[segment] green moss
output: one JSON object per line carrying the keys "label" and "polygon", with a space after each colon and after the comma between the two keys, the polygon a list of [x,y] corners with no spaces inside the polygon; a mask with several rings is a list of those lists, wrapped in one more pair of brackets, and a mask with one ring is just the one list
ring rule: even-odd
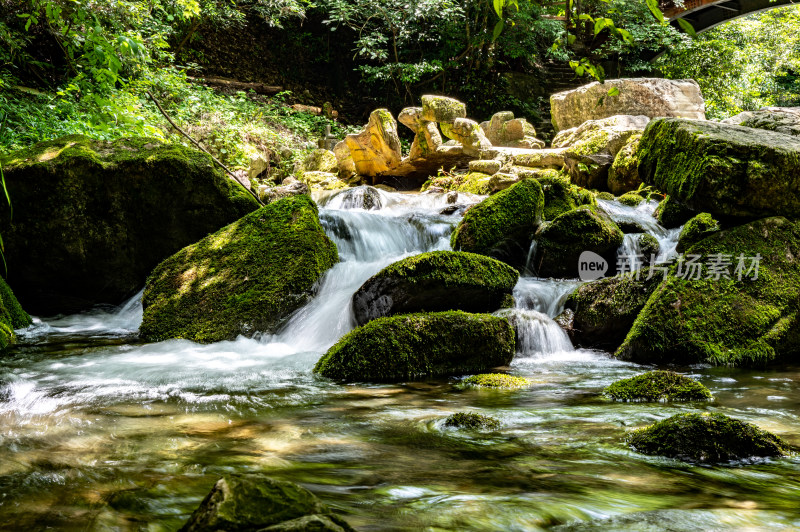
{"label": "green moss", "polygon": [[634,377],[617,381],[604,389],[603,393],[613,399],[621,401],[697,401],[708,400],[712,398],[710,391],[700,383],[683,375],[669,371],[652,371]]}
{"label": "green moss", "polygon": [[423,111],[422,119],[426,121],[445,123],[451,123],[457,119],[466,117],[466,104],[454,99],[442,96],[428,95],[423,95],[421,100]]}
{"label": "green moss", "polygon": [[172,338],[183,338],[205,343],[236,338],[239,334],[250,335],[256,332],[274,332],[292,312],[307,302],[322,274],[338,261],[337,248],[326,236],[318,220],[317,207],[308,196],[300,195],[275,202],[252,213],[194,244],[185,248],[160,264],[148,278],[143,298],[144,312],[140,335],[147,340],[156,341]]}
{"label": "green moss", "polygon": [[568,176],[560,172],[553,171],[555,175],[537,178],[540,184],[544,193],[544,202],[543,219],[549,221],[554,219],[564,213],[583,205],[596,206],[596,201],[593,194],[589,191],[571,184]]}
{"label": "green moss", "polygon": [[437,313],[403,315],[376,319],[344,336],[316,364],[314,371],[325,377],[348,382],[398,382],[430,377],[480,372],[490,368],[507,365],[514,356],[515,334],[507,320],[484,314],[470,314],[458,311]]}
{"label": "green moss", "polygon": [[689,413],[676,415],[645,428],[631,432],[627,438],[627,443],[636,451],[644,454],[665,456],[686,461],[716,463],[755,457],[777,457],[790,453],[790,448],[788,444],[772,433],[762,430],[755,425],[737,420],[721,414],[698,413]]}
{"label": "green moss", "polygon": [[500,428],[501,424],[498,420],[492,417],[475,413],[459,412],[449,416],[445,421],[444,426],[471,429],[484,429],[495,430]]}
{"label": "green moss", "polygon": [[637,237],[640,251],[644,258],[646,264],[650,260],[652,256],[657,256],[660,250],[660,245],[657,239],[652,235],[648,233],[643,233]]}
{"label": "green moss", "polygon": [[479,195],[488,195],[492,193],[491,175],[478,172],[469,172],[464,174],[448,175],[432,178],[425,182],[421,188],[422,193],[431,187],[439,187],[443,189],[469,193]]}
{"label": "green moss", "polygon": [[612,193],[608,192],[600,192],[596,194],[596,199],[611,201],[616,199],[614,195]]}
{"label": "green moss", "polygon": [[689,219],[693,217],[694,213],[681,204],[676,201],[668,195],[664,200],[660,202],[654,213],[659,224],[666,228],[676,228],[686,223]]}
{"label": "green moss", "polygon": [[544,194],[540,184],[533,180],[525,180],[487,199],[468,210],[451,237],[451,245],[454,249],[491,256],[515,266],[523,267],[533,234],[541,222],[544,203]]}
{"label": "green moss", "polygon": [[693,245],[711,234],[720,230],[719,223],[709,213],[701,213],[687,222],[681,231],[676,249],[679,253],[683,253]]}
{"label": "green moss", "polygon": [[585,156],[594,155],[598,153],[606,151],[612,134],[610,131],[600,128],[585,132],[581,137],[579,141],[569,146],[569,151],[574,154],[580,156]]}
{"label": "green moss", "polygon": [[611,191],[617,194],[623,194],[627,192],[635,190],[642,184],[638,174],[638,167],[639,161],[637,153],[641,135],[634,135],[630,137],[625,145],[617,154],[612,165],[609,170],[608,182],[608,186]]}
{"label": "green moss", "polygon": [[[800,257],[800,225],[776,216],[712,234],[687,250],[689,254],[698,256],[697,263],[703,267],[691,279],[678,277],[676,265],[668,277],[652,294],[615,356],[644,363],[707,363],[732,366],[761,366],[800,353],[799,309],[800,277],[796,257]],[[722,263],[718,275],[709,269],[709,262],[721,260],[732,263],[726,268]],[[747,273],[753,258],[760,255],[757,279],[752,279],[754,272]],[[744,257],[741,280],[736,273],[740,255]],[[721,274],[727,269],[728,278]]]}
{"label": "green moss", "polygon": [[375,275],[376,278],[400,277],[412,283],[424,283],[432,281],[439,283],[448,288],[455,288],[466,285],[479,285],[488,289],[506,292],[510,292],[516,284],[519,276],[517,271],[502,262],[473,253],[448,251],[434,251],[413,256],[396,262],[388,266]]}
{"label": "green moss", "polygon": [[497,373],[485,374],[473,375],[463,380],[463,383],[480,387],[503,388],[518,388],[527,386],[531,383],[529,380],[521,377]]}
{"label": "green moss", "polygon": [[623,195],[616,199],[623,204],[632,207],[636,207],[646,200],[640,195],[633,192],[629,192]]}
{"label": "green moss", "polygon": [[0,300],[2,303],[0,306],[3,316],[8,316],[2,320],[14,329],[19,329],[27,327],[32,324],[32,320],[29,314],[24,311],[11,289],[2,277],[0,280]]}

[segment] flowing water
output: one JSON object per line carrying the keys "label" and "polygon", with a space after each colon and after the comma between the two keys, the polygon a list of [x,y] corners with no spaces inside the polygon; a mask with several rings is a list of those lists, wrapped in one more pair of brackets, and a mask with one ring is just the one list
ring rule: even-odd
{"label": "flowing water", "polygon": [[[502,311],[518,326],[518,353],[509,371],[532,380],[530,388],[499,391],[464,388],[459,377],[396,385],[336,385],[313,376],[311,369],[320,355],[354,324],[347,302],[364,280],[395,260],[428,250],[445,249],[458,217],[438,214],[447,204],[446,195],[372,194],[357,190],[319,197],[321,222],[339,248],[342,261],[325,275],[317,296],[276,335],[203,345],[178,340],[142,345],[135,336],[142,313],[139,295],[120,308],[43,320],[20,334],[20,343],[0,360],[0,530],[174,530],[180,527],[222,473],[258,471],[306,485],[361,530],[536,530],[562,527],[595,530],[800,529],[800,459],[789,458],[706,468],[634,453],[622,443],[626,431],[679,412],[712,410],[753,422],[800,446],[800,367],[741,370],[697,366],[681,369],[708,386],[717,399],[709,404],[662,404],[612,403],[598,395],[605,385],[648,369],[616,360],[607,353],[575,349],[553,319],[579,281],[521,278],[514,292],[518,308]],[[602,206],[614,216],[631,216],[672,252],[677,235],[651,222],[652,205],[634,209],[605,201]],[[467,410],[497,416],[503,427],[493,432],[459,431],[442,426],[448,414]],[[462,195],[458,201],[468,203],[481,199]]]}

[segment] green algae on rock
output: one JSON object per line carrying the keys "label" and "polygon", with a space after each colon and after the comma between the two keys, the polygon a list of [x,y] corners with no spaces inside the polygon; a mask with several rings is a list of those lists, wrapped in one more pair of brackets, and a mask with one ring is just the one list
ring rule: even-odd
{"label": "green algae on rock", "polygon": [[684,224],[696,214],[678,202],[670,196],[666,196],[659,204],[653,215],[657,220],[659,224],[666,228],[670,229],[679,227]]}
{"label": "green algae on rock", "polygon": [[32,319],[22,308],[11,289],[2,277],[0,277],[0,350],[4,349],[16,341],[16,336],[13,330],[24,328],[32,324]]}
{"label": "green algae on rock", "polygon": [[774,216],[712,234],[690,248],[687,252],[700,258],[696,262],[700,267],[690,277],[685,264],[681,266],[686,274],[678,277],[677,266],[673,266],[672,272],[653,292],[615,356],[640,363],[707,363],[731,366],[763,366],[782,359],[790,360],[800,352],[800,270],[796,264],[800,253],[800,223]]}
{"label": "green algae on rock", "polygon": [[446,418],[444,425],[448,427],[464,428],[469,429],[484,429],[495,430],[500,428],[501,424],[498,420],[490,416],[469,412],[459,412],[451,415]]}
{"label": "green algae on rock", "polygon": [[604,389],[603,394],[617,401],[647,402],[670,401],[697,401],[708,400],[712,398],[710,391],[705,386],[693,379],[674,372],[657,370],[648,372],[637,376],[617,381]]}
{"label": "green algae on rock", "polygon": [[643,182],[654,186],[697,212],[707,212],[715,216],[731,216],[751,218],[780,215],[790,217],[800,216],[800,138],[769,131],[707,121],[668,118],[651,121],[643,135],[637,153],[639,160],[638,170]]}
{"label": "green algae on rock", "polygon": [[14,206],[12,220],[7,213],[0,217],[0,233],[5,243],[5,258],[8,265],[7,280],[27,311],[40,315],[78,312],[99,303],[119,304],[140,289],[149,273],[158,263],[187,245],[257,209],[259,204],[244,188],[216,168],[208,155],[182,146],[144,138],[97,141],[81,136],[70,136],[46,142],[9,154],[1,159],[6,185]]}
{"label": "green algae on rock", "polygon": [[676,248],[676,252],[683,253],[693,245],[711,234],[720,230],[719,222],[707,213],[701,213],[689,220],[685,225],[681,231]]}
{"label": "green algae on rock", "polygon": [[360,325],[379,317],[423,311],[463,310],[469,312],[492,312],[502,307],[516,284],[520,274],[515,269],[495,259],[472,253],[448,251],[435,251],[406,258],[389,265],[364,283],[353,296],[352,305],[356,322]]}
{"label": "green algae on rock", "polygon": [[277,201],[254,212],[180,251],[160,264],[148,278],[143,298],[144,315],[139,334],[146,340],[157,341],[173,338],[182,338],[204,343],[233,339],[240,335],[249,336],[257,332],[274,333],[290,314],[308,301],[322,275],[338,261],[336,246],[326,236],[319,222],[317,207],[308,196],[302,195]]}
{"label": "green algae on rock", "polygon": [[515,353],[515,332],[506,319],[484,314],[470,314],[459,311],[402,315],[376,319],[352,331],[339,340],[316,364],[314,371],[322,376],[346,382],[393,382],[410,381],[421,378],[481,372],[491,368],[509,365]]}
{"label": "green algae on rock", "polygon": [[[246,531],[267,530],[311,530],[337,532],[353,532],[352,528],[342,519],[334,514],[329,507],[308,490],[294,483],[270,478],[262,474],[249,474],[247,475],[227,475],[218,481],[187,522],[179,531],[184,532]],[[314,525],[318,526],[313,528],[297,528],[297,524]]]}
{"label": "green algae on rock", "polygon": [[756,457],[778,457],[790,453],[789,445],[774,434],[763,430],[754,425],[721,414],[699,413],[689,413],[676,415],[647,427],[633,431],[627,435],[626,441],[632,449],[643,454],[664,456],[690,462],[717,463]]}
{"label": "green algae on rock", "polygon": [[521,388],[529,385],[530,381],[526,378],[500,373],[494,373],[490,374],[481,374],[469,376],[462,381],[465,384],[481,387],[498,388]]}
{"label": "green algae on rock", "polygon": [[544,194],[541,186],[536,180],[524,180],[500,192],[468,210],[451,237],[451,245],[453,249],[485,255],[501,260],[519,269],[523,268],[533,235],[541,222],[544,204]]}

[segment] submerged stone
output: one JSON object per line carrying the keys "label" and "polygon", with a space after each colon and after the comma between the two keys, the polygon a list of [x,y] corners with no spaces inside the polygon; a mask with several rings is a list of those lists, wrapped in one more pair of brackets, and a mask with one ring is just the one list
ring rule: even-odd
{"label": "submerged stone", "polygon": [[434,251],[403,259],[390,265],[368,280],[353,294],[352,305],[356,321],[360,326],[373,319],[398,314],[425,311],[463,310],[469,312],[491,312],[499,309],[511,294],[519,276],[517,271],[504,263],[488,257],[471,253],[448,251]]}
{"label": "submerged stone", "polygon": [[691,462],[717,463],[750,458],[777,457],[790,453],[790,446],[777,436],[754,425],[720,414],[698,413],[689,413],[676,415],[647,427],[631,432],[627,437],[627,442],[633,450],[644,454],[664,456]]}
{"label": "submerged stone", "polygon": [[480,414],[468,412],[459,412],[449,416],[445,421],[445,426],[450,427],[473,429],[486,429],[495,430],[501,427],[500,421],[492,417]]}
{"label": "submerged stone", "polygon": [[277,201],[253,213],[188,247],[161,263],[148,278],[143,298],[144,315],[139,334],[146,340],[157,341],[173,338],[182,338],[204,343],[234,339],[239,335],[250,336],[257,332],[274,333],[289,315],[309,300],[321,275],[338,261],[336,246],[326,236],[319,221],[317,207],[308,196],[302,195]]}
{"label": "submerged stone", "polygon": [[411,381],[422,378],[481,372],[496,367],[509,365],[515,353],[515,332],[506,319],[484,314],[470,314],[458,311],[437,313],[403,315],[376,319],[352,331],[339,340],[316,364],[314,371],[325,377],[347,382],[392,382]]}
{"label": "submerged stone", "polygon": [[652,371],[637,376],[617,381],[604,389],[603,393],[613,399],[621,401],[637,401],[646,402],[669,401],[697,401],[708,400],[712,398],[710,391],[705,386],[693,379],[671,371]]}
{"label": "submerged stone", "polygon": [[527,386],[531,383],[528,379],[511,375],[499,373],[494,373],[490,374],[485,374],[473,375],[468,377],[462,381],[463,383],[480,387],[501,388],[518,388]]}

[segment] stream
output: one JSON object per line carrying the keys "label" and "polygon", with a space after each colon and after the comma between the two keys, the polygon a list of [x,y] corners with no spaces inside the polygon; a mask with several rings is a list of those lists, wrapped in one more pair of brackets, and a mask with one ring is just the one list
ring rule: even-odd
{"label": "stream", "polygon": [[[36,320],[29,329],[18,331],[19,341],[0,361],[0,530],[178,530],[222,474],[257,472],[303,484],[335,508],[358,530],[442,531],[619,530],[692,530],[705,529],[789,530],[800,528],[800,457],[702,467],[633,452],[623,442],[626,431],[686,411],[720,412],[761,426],[800,447],[800,366],[750,370],[698,366],[676,368],[705,384],[716,397],[712,403],[641,404],[612,402],[598,395],[607,384],[652,368],[615,360],[609,353],[575,348],[553,319],[561,312],[565,298],[581,281],[522,277],[514,290],[517,308],[503,312],[514,314],[520,340],[510,373],[531,379],[531,387],[517,390],[487,390],[461,386],[463,376],[396,385],[336,385],[310,372],[321,355],[354,325],[348,301],[361,283],[395,260],[427,251],[450,249],[449,237],[460,216],[438,214],[448,205],[446,194],[381,193],[377,203],[358,189],[316,196],[324,229],[337,245],[342,260],[325,275],[316,298],[296,313],[278,334],[205,345],[179,340],[143,345],[136,334],[142,316],[141,293],[119,308],[101,308],[79,315]],[[601,200],[609,215],[633,219],[661,243],[660,261],[672,256],[679,230],[665,230],[653,221],[653,201],[636,208]],[[498,431],[474,432],[443,427],[444,418],[457,411],[473,411],[497,417],[503,424]],[[627,236],[619,254],[636,253],[635,242]],[[461,194],[459,201],[473,204],[482,198]]]}

